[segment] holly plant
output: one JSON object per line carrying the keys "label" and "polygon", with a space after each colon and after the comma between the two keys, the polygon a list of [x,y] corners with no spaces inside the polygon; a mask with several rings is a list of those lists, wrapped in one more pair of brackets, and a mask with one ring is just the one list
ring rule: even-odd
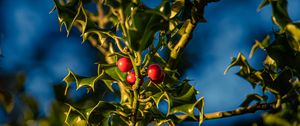
{"label": "holly plant", "polygon": [[[205,120],[220,118],[269,109],[280,110],[283,105],[295,103],[296,97],[298,98],[300,69],[300,24],[292,21],[288,16],[286,0],[264,0],[258,9],[271,3],[273,11],[272,19],[279,29],[272,35],[268,35],[264,40],[255,42],[250,57],[258,49],[264,50],[267,54],[263,69],[256,69],[250,66],[243,54],[238,54],[225,72],[230,68],[236,66],[241,67],[237,74],[247,80],[253,87],[262,86],[263,94],[256,93],[248,95],[240,108],[229,111],[210,113],[203,113],[204,101],[203,97],[197,98],[197,92],[188,79],[184,79],[177,70],[179,61],[185,48],[191,38],[192,33],[198,23],[206,22],[204,15],[204,9],[207,4],[218,0],[162,0],[160,4],[152,9],[139,0],[53,0],[55,6],[51,12],[56,11],[61,29],[64,26],[69,36],[72,27],[76,27],[81,33],[84,42],[88,42],[100,51],[103,61],[97,62],[98,68],[94,76],[88,77],[75,73],[69,68],[68,74],[64,79],[66,86],[64,93],[67,97],[73,93],[70,89],[74,83],[77,89],[85,88],[88,94],[97,92],[96,85],[103,85],[112,93],[115,100],[107,100],[99,98],[77,104],[70,102],[65,103],[69,108],[65,113],[65,124],[70,125],[101,125],[120,126],[167,125],[174,126],[184,121],[194,121],[200,124]],[[266,91],[275,96],[275,100],[269,103]],[[161,109],[163,102],[167,106],[165,112]]]}

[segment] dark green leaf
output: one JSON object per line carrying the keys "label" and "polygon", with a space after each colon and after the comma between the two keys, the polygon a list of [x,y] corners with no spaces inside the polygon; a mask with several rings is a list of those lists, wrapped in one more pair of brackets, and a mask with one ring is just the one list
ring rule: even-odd
{"label": "dark green leaf", "polygon": [[[110,79],[110,77],[105,74],[104,71],[103,71],[96,76],[94,77],[85,77],[74,74],[70,69],[68,69],[69,73],[68,74],[64,79],[64,80],[67,85],[65,91],[65,96],[67,93],[67,91],[69,87],[72,83],[73,82],[75,81],[77,87],[75,88],[78,89],[82,87],[87,87],[88,89],[92,89],[94,92],[94,86],[97,81],[103,79]],[[108,88],[112,90],[111,85],[108,85]]]}
{"label": "dark green leaf", "polygon": [[8,92],[4,90],[1,90],[0,88],[0,105],[4,107],[6,112],[10,113],[13,109],[14,108],[14,104],[12,95]]}
{"label": "dark green leaf", "polygon": [[276,91],[282,96],[289,92],[290,91],[292,87],[292,83],[291,85],[290,80],[293,76],[293,74],[291,70],[286,69],[281,72],[280,72],[279,76],[275,79],[273,83],[269,85],[266,86],[270,88],[271,88],[271,89]]}
{"label": "dark green leaf", "polygon": [[111,117],[111,121],[109,126],[124,126],[129,125],[124,121],[129,121],[121,118],[124,118],[118,115],[112,115]]}
{"label": "dark green leaf", "polygon": [[68,113],[67,111],[65,122],[69,125],[73,125],[77,122],[81,120],[83,120],[87,123],[85,124],[94,125],[99,125],[108,126],[109,124],[109,118],[111,117],[111,113],[115,111],[116,109],[116,104],[111,103],[107,103],[103,101],[99,101],[97,105],[93,107],[85,108],[84,109],[78,108],[68,104],[69,108]]}
{"label": "dark green leaf", "polygon": [[[76,15],[76,9],[74,5],[77,3],[73,2],[69,2],[68,4],[64,5],[63,5],[57,0],[53,0],[55,4],[55,7],[53,7],[57,10],[58,14],[58,18],[60,26],[61,29],[63,24],[64,25],[66,29],[67,33],[68,36],[71,29],[74,22],[73,21]],[[53,8],[52,11],[54,10]]]}
{"label": "dark green leaf", "polygon": [[287,7],[287,0],[271,0],[272,10],[272,19],[275,24],[280,27],[281,30],[284,30],[287,24],[291,22],[291,20],[288,14]]}
{"label": "dark green leaf", "polygon": [[[216,2],[220,0],[193,0],[193,3],[195,5],[191,8],[189,8],[187,9],[191,9],[192,19],[193,22],[206,22],[206,19],[204,17],[204,10],[206,5],[211,2]],[[187,6],[186,4],[185,6]]]}
{"label": "dark green leaf", "polygon": [[132,28],[128,30],[128,34],[129,46],[133,49],[137,51],[141,51],[145,49],[151,45],[154,38],[155,33],[160,30],[164,29],[166,22],[166,18],[165,20],[162,13],[161,15],[161,12],[155,10],[149,9],[147,10],[139,10],[133,15],[132,24]]}
{"label": "dark green leaf", "polygon": [[300,64],[299,66],[300,60],[300,53],[294,51],[290,46],[288,41],[291,41],[284,35],[278,35],[275,41],[266,49],[269,56],[275,61],[277,66],[282,69],[285,69],[285,67],[288,67],[293,69],[300,70]]}
{"label": "dark green leaf", "polygon": [[247,95],[246,99],[244,101],[240,106],[242,107],[246,107],[250,105],[251,102],[255,101],[260,102],[264,100],[264,97],[259,95],[260,94],[250,94],[248,95]]}

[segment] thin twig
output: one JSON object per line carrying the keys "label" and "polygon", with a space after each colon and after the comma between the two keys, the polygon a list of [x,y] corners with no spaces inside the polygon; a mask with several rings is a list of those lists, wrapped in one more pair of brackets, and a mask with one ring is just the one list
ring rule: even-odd
{"label": "thin twig", "polygon": [[[273,103],[258,103],[251,106],[245,107],[243,107],[236,109],[228,111],[220,112],[216,112],[204,114],[204,120],[218,119],[221,118],[230,117],[240,115],[242,114],[253,113],[259,110],[263,110],[276,109],[276,102],[271,102]],[[197,120],[193,119],[195,118],[188,117],[183,120],[186,121],[199,121],[199,116],[195,116]]]}

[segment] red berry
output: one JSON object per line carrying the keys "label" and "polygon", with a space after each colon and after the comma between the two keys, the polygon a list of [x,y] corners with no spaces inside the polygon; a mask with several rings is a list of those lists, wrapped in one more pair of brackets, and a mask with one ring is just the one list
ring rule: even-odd
{"label": "red berry", "polygon": [[[131,72],[127,75],[126,79],[127,81],[130,85],[134,85],[136,80],[135,73],[136,72]],[[139,78],[141,79],[140,82],[141,83],[143,83],[143,78]]]}
{"label": "red berry", "polygon": [[156,80],[151,80],[153,83],[158,84],[162,83],[165,77],[165,73],[163,71],[160,77],[160,79]]}
{"label": "red berry", "polygon": [[148,77],[152,80],[159,80],[161,77],[163,72],[162,71],[161,67],[157,64],[152,64],[148,66],[148,72],[147,70]]}
{"label": "red berry", "polygon": [[133,67],[130,59],[123,57],[119,59],[117,63],[117,66],[121,72],[129,72],[132,68]]}
{"label": "red berry", "polygon": [[128,74],[126,78],[127,82],[131,85],[134,85],[136,80],[135,73],[136,72],[132,72]]}

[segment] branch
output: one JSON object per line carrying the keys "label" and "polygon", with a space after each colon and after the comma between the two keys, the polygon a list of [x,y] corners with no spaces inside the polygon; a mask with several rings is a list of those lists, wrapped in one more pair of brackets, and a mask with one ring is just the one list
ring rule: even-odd
{"label": "branch", "polygon": [[[251,106],[238,108],[238,109],[228,111],[220,112],[216,112],[205,114],[204,115],[204,120],[218,119],[221,118],[230,117],[245,114],[250,113],[254,113],[259,110],[263,110],[276,109],[276,102],[271,102],[273,103],[258,103]],[[198,120],[193,119],[195,118],[188,117],[183,120],[184,121],[200,121]],[[199,116],[194,116],[198,119],[199,119]]]}
{"label": "branch", "polygon": [[191,23],[193,22],[189,19],[185,21],[187,22],[185,23],[188,23],[185,29],[183,34],[178,42],[171,51],[169,60],[168,61],[169,67],[172,69],[176,67],[178,62],[177,58],[181,55],[184,49],[188,43],[191,35],[196,25],[195,23]]}
{"label": "branch", "polygon": [[[136,80],[135,83],[132,88],[133,90],[133,95],[132,110],[131,122],[130,126],[135,126],[137,121],[137,114],[139,106],[139,100],[138,102],[140,90],[141,83],[139,82],[141,82],[140,75],[140,69],[136,63],[135,62],[135,58],[131,55],[135,55],[134,54],[130,54],[128,55],[130,59],[133,64],[133,68],[135,73]],[[141,52],[137,52],[138,54],[136,55],[141,55]]]}
{"label": "branch", "polygon": [[216,119],[221,118],[234,116],[248,113],[254,113],[259,110],[264,110],[275,109],[276,107],[276,102],[272,102],[274,103],[262,103],[264,104],[258,103],[251,106],[239,108],[234,110],[222,112],[217,112],[205,114],[204,117],[205,120]]}

